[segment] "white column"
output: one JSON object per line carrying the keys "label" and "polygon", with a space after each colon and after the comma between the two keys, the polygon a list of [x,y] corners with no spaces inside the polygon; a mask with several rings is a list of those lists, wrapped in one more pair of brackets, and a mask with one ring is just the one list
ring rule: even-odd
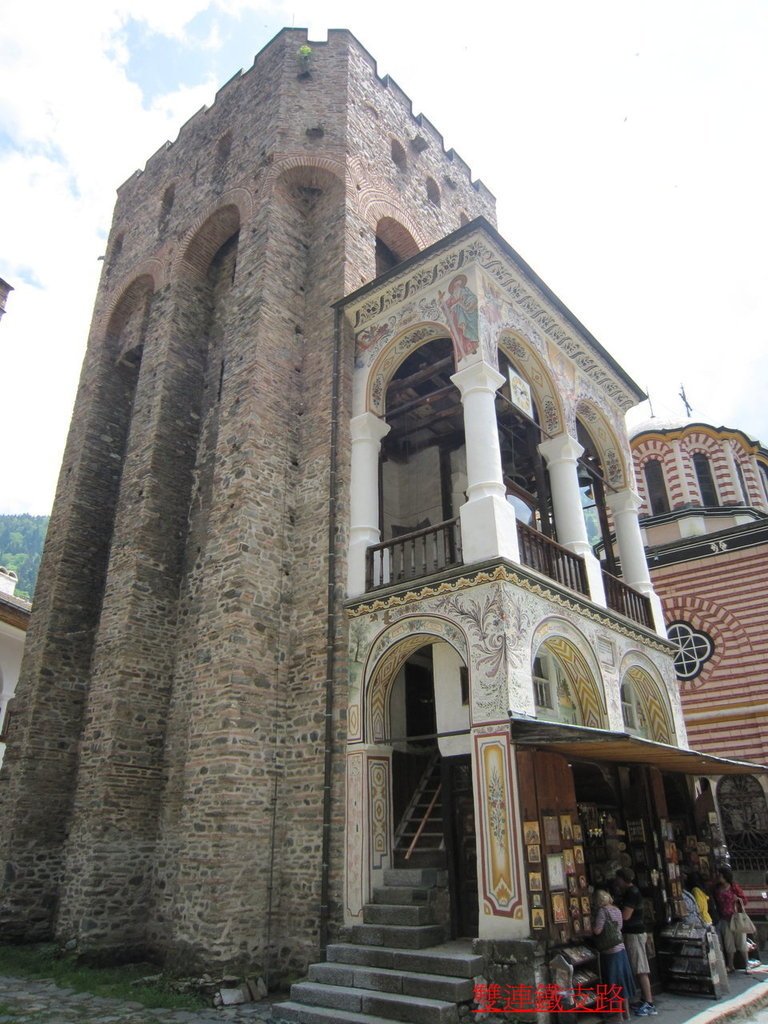
{"label": "white column", "polygon": [[466,502],[460,509],[463,561],[467,564],[499,556],[516,562],[520,561],[515,512],[505,497],[494,395],[506,378],[488,364],[479,362],[460,370],[450,378],[460,391],[463,407],[468,485]]}
{"label": "white column", "polygon": [[[693,501],[693,496],[689,484],[686,461],[683,458],[681,446],[679,440],[674,440],[670,442],[680,483],[681,493],[684,505],[690,505]],[[670,505],[674,508],[674,503],[672,502],[670,493]]]}
{"label": "white column", "polygon": [[624,582],[651,600],[655,630],[660,635],[666,637],[666,631],[661,603],[653,588],[646,558],[638,516],[638,510],[642,504],[641,498],[630,487],[607,494],[605,503],[611,510],[613,516],[618,549]]}
{"label": "white column", "polygon": [[347,591],[348,597],[354,597],[365,592],[365,554],[368,547],[380,542],[379,515],[379,456],[381,440],[390,430],[389,425],[371,413],[364,413],[350,420],[351,435],[350,534]]}
{"label": "white column", "polygon": [[605,593],[600,563],[594,554],[588,539],[578,479],[578,459],[585,449],[566,433],[539,444],[539,450],[546,460],[549,473],[558,543],[584,558],[591,598],[598,604],[606,606]]}
{"label": "white column", "polygon": [[730,478],[730,488],[738,504],[749,504],[749,495],[743,495],[740,481],[738,476],[735,459],[730,443],[725,440],[721,440],[721,448],[724,454]]}

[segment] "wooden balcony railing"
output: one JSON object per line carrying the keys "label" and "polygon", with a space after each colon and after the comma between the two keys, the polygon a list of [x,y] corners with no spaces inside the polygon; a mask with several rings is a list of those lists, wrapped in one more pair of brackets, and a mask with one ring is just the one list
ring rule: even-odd
{"label": "wooden balcony railing", "polygon": [[461,535],[458,517],[436,525],[412,532],[368,548],[366,554],[366,590],[368,591],[410,580],[425,577],[462,563]]}
{"label": "wooden balcony railing", "polygon": [[648,598],[609,573],[603,570],[603,579],[607,606],[612,610],[618,612],[650,629],[654,628],[651,604]]}
{"label": "wooden balcony railing", "polygon": [[568,550],[538,531],[518,521],[517,526],[521,562],[574,591],[590,596],[584,559]]}

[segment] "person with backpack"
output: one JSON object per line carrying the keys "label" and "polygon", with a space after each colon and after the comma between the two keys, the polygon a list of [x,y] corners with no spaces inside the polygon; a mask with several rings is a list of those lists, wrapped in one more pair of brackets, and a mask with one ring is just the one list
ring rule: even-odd
{"label": "person with backpack", "polygon": [[658,1012],[654,1003],[650,981],[650,968],[647,955],[647,938],[644,920],[643,898],[639,889],[635,884],[635,872],[630,868],[619,868],[615,873],[614,882],[623,920],[623,938],[630,964],[638,980],[642,998],[642,1003],[633,1009],[636,1016],[655,1016]]}
{"label": "person with backpack", "polygon": [[622,992],[624,1011],[622,1020],[629,1020],[629,1005],[635,989],[635,981],[622,937],[622,913],[614,904],[612,896],[605,890],[598,889],[595,893],[594,902],[596,910],[592,926],[592,932],[595,943],[600,953],[602,979],[604,984],[619,987]]}

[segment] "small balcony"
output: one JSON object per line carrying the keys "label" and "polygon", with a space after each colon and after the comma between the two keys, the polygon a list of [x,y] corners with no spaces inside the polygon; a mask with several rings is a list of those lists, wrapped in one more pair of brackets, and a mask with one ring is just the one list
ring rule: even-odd
{"label": "small balcony", "polygon": [[648,597],[629,586],[621,580],[604,570],[602,571],[607,607],[652,630],[654,626],[651,603]]}
{"label": "small balcony", "polygon": [[566,587],[589,597],[589,590],[584,559],[558,544],[540,532],[518,521],[517,528],[521,562]]}
{"label": "small balcony", "polygon": [[458,517],[370,547],[366,551],[366,591],[372,591],[380,588],[426,577],[462,563],[461,533]]}
{"label": "small balcony", "polygon": [[[456,518],[368,547],[366,554],[366,591],[371,592],[386,587],[423,579],[463,563],[460,522]],[[588,597],[590,593],[584,559],[519,520],[517,526],[521,563],[570,590]],[[654,629],[650,599],[603,570],[607,607],[650,629]]]}

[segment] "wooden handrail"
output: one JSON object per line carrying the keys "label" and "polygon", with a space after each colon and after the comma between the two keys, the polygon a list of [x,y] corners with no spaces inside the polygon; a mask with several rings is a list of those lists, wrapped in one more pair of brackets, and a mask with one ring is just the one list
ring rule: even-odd
{"label": "wooden handrail", "polygon": [[438,524],[410,532],[393,539],[369,547],[366,552],[366,591],[431,575],[462,562],[461,539],[459,519],[455,518]]}
{"label": "wooden handrail", "polygon": [[589,597],[589,590],[585,564],[583,558],[518,520],[517,525],[521,562],[567,587]]}
{"label": "wooden handrail", "polygon": [[423,817],[407,851],[404,856],[404,861],[409,859],[426,825],[428,819],[441,793],[442,784],[439,784],[431,801]]}
{"label": "wooden handrail", "polygon": [[602,573],[605,590],[607,606],[612,610],[618,612],[650,629],[654,628],[652,609],[650,599],[624,582],[603,569]]}

